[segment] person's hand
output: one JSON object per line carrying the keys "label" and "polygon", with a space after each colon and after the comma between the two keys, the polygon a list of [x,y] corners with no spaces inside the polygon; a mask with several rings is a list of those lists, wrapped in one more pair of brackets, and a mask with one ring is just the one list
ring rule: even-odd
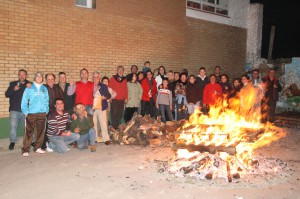
{"label": "person's hand", "polygon": [[73,113],[71,117],[72,117],[73,120],[77,120],[77,115]]}
{"label": "person's hand", "polygon": [[157,110],[159,107],[157,104],[156,106]]}
{"label": "person's hand", "polygon": [[101,98],[103,100],[107,99],[108,98],[102,95]]}
{"label": "person's hand", "polygon": [[78,127],[77,127],[74,129],[74,133],[79,133],[80,132],[80,128]]}
{"label": "person's hand", "polygon": [[170,109],[172,112],[172,105],[170,105]]}
{"label": "person's hand", "polygon": [[71,134],[71,132],[69,131],[67,131],[63,133],[63,136],[70,136]]}
{"label": "person's hand", "polygon": [[20,89],[20,87],[21,86],[17,85],[14,87],[14,91],[16,91]]}
{"label": "person's hand", "polygon": [[228,88],[229,87],[225,86],[225,89],[228,90]]}
{"label": "person's hand", "polygon": [[127,104],[128,100],[129,99],[125,99],[124,103]]}
{"label": "person's hand", "polygon": [[86,111],[84,111],[84,117],[88,117],[88,112]]}
{"label": "person's hand", "polygon": [[274,88],[278,88],[277,85],[274,84]]}

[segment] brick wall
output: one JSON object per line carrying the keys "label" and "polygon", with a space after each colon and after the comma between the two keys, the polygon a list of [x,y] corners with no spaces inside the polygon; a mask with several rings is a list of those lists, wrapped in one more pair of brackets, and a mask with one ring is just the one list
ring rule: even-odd
{"label": "brick wall", "polygon": [[84,66],[91,72],[97,69],[103,75],[109,76],[115,73],[116,65],[124,65],[127,73],[131,65],[136,64],[141,68],[144,61],[150,60],[152,68],[164,65],[167,69],[178,70],[186,67],[195,74],[200,66],[205,66],[211,71],[211,66],[218,65],[224,66],[224,71],[234,75],[240,75],[243,71],[246,48],[246,30],[191,18],[185,16],[185,1],[181,0],[126,0],[97,0],[96,9],[88,9],[75,7],[75,0],[2,0],[0,6],[0,117],[8,117],[8,99],[5,98],[4,94],[9,82],[17,79],[17,70],[23,68],[29,71],[29,80],[32,80],[33,74],[37,71],[57,73],[64,70],[69,77],[79,78],[79,70]]}

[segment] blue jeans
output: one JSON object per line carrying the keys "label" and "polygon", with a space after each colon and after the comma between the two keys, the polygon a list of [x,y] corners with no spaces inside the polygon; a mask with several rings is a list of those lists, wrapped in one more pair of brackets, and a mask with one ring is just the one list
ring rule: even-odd
{"label": "blue jeans", "polygon": [[172,121],[173,119],[172,113],[169,105],[159,104],[159,109],[161,116],[162,123],[163,121],[165,124],[166,120],[166,116],[165,116],[167,113],[168,119]]}
{"label": "blue jeans", "polygon": [[80,137],[80,135],[79,134],[71,133],[71,135],[69,136],[48,136],[50,142],[49,143],[49,147],[55,151],[56,152],[61,153],[65,153],[69,151],[68,145],[73,142],[79,139]]}
{"label": "blue jeans", "polygon": [[13,141],[13,143],[17,142],[17,132],[20,121],[22,126],[24,129],[25,127],[25,116],[22,112],[14,111],[10,111],[10,140],[11,144]]}
{"label": "blue jeans", "polygon": [[95,145],[96,137],[95,131],[94,128],[90,128],[89,132],[85,134],[79,136],[81,137],[77,140],[77,145],[79,149],[86,149],[87,147],[88,140],[91,146]]}

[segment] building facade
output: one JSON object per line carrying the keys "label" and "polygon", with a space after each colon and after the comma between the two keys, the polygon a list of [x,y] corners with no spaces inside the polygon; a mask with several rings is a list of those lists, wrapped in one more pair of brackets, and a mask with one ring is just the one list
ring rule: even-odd
{"label": "building facade", "polygon": [[[116,72],[116,66],[124,65],[128,73],[131,65],[135,64],[142,68],[144,61],[150,60],[152,69],[161,65],[174,71],[180,71],[184,68],[197,75],[199,67],[205,66],[210,74],[213,70],[214,66],[218,65],[222,67],[222,72],[227,73],[232,77],[241,75],[245,71],[244,67],[246,60],[247,46],[248,15],[250,7],[250,0],[197,0],[191,1],[175,0],[89,0],[5,0],[0,5],[0,70],[0,118],[5,118],[9,116],[8,108],[9,104],[4,94],[9,82],[17,78],[17,71],[22,68],[26,69],[29,74],[29,80],[33,79],[33,74],[37,71],[57,73],[61,71],[66,72],[69,78],[79,79],[79,70],[84,67],[91,72],[98,70],[104,76],[110,76]],[[201,7],[193,5],[198,3]]]}

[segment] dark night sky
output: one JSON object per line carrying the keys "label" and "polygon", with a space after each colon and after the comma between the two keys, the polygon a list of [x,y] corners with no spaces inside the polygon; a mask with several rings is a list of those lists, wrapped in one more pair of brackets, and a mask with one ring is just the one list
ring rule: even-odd
{"label": "dark night sky", "polygon": [[283,58],[300,57],[300,13],[298,5],[296,0],[286,0],[282,1],[278,0],[249,0],[253,3],[262,3],[264,6],[262,45],[262,57],[267,58],[271,27],[272,25],[276,26],[274,42],[273,51],[273,59],[279,58]]}

